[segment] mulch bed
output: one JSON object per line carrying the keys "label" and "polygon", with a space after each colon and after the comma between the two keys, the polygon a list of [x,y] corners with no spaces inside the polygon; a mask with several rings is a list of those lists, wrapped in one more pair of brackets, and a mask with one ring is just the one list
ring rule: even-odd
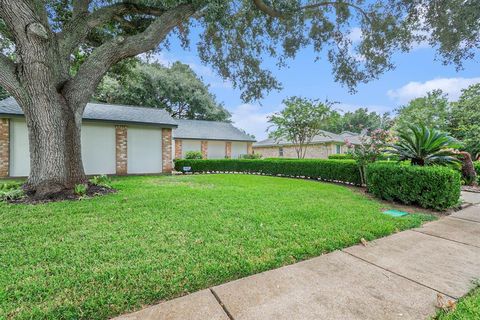
{"label": "mulch bed", "polygon": [[65,201],[72,201],[83,200],[94,197],[100,196],[117,192],[116,189],[95,185],[88,183],[88,187],[85,195],[81,196],[75,194],[73,190],[69,190],[61,193],[58,193],[51,197],[47,199],[36,199],[28,194],[24,197],[20,199],[13,200],[7,201],[8,203],[19,204],[39,204],[52,202]]}

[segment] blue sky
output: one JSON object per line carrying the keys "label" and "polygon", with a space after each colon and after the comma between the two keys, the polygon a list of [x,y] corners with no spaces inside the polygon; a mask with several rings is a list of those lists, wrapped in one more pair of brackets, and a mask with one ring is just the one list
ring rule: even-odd
{"label": "blue sky", "polygon": [[[232,114],[232,119],[235,124],[249,133],[255,135],[257,140],[266,139],[267,119],[269,115],[282,109],[281,102],[284,98],[295,95],[324,100],[336,101],[340,103],[336,108],[345,111],[350,111],[362,107],[367,107],[370,111],[385,112],[391,112],[397,107],[436,88],[441,89],[453,100],[459,97],[461,89],[480,81],[480,59],[465,62],[463,70],[456,71],[453,65],[444,65],[439,61],[435,61],[435,50],[423,44],[419,44],[409,53],[397,53],[392,60],[397,68],[380,76],[380,78],[367,84],[359,84],[356,94],[351,94],[347,88],[334,81],[329,62],[325,60],[314,61],[315,57],[313,50],[308,48],[301,51],[294,60],[290,61],[287,68],[278,69],[273,58],[265,57],[265,64],[281,82],[283,86],[282,90],[269,93],[262,101],[246,104],[240,100],[240,91],[233,88],[230,83],[224,81],[208,66],[202,65],[196,53],[194,43],[199,39],[192,39],[192,46],[190,50],[183,50],[173,38],[172,43],[169,50],[164,50],[155,56],[158,61],[167,64],[177,61],[189,64],[198,75],[202,77],[204,81],[210,85],[210,89]],[[360,36],[353,30],[351,38],[355,41]]]}

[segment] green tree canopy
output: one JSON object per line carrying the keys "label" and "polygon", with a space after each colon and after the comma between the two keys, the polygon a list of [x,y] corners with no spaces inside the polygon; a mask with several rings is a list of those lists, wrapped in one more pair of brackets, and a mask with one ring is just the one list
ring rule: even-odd
{"label": "green tree canopy", "polygon": [[277,141],[285,140],[294,144],[295,150],[299,159],[304,158],[307,150],[307,146],[315,136],[321,134],[322,128],[332,112],[330,103],[322,103],[317,101],[299,97],[290,97],[283,101],[285,108],[281,111],[270,116],[268,122],[272,125],[268,128],[271,129],[269,136]]}
{"label": "green tree canopy", "polygon": [[369,112],[368,108],[359,108],[354,111],[349,111],[343,114],[337,111],[333,111],[326,123],[324,130],[336,133],[340,133],[344,131],[348,131],[356,133],[360,133],[365,130],[368,132],[378,129],[390,129],[392,122],[389,113],[380,114],[373,111]]}
{"label": "green tree canopy", "polygon": [[452,110],[450,131],[454,137],[464,142],[464,147],[472,156],[475,160],[480,157],[480,83],[472,85],[466,89],[462,90],[462,94],[457,102],[452,103]]}
{"label": "green tree canopy", "polygon": [[450,121],[450,105],[446,95],[440,90],[435,90],[431,92],[428,92],[426,96],[417,98],[412,100],[407,104],[396,109],[397,115],[395,119],[395,124],[394,129],[404,131],[411,126],[425,126],[429,128],[432,128],[443,131],[447,131],[450,127],[449,123]]}
{"label": "green tree canopy", "polygon": [[137,105],[165,109],[175,118],[225,121],[230,118],[230,114],[221,104],[217,102],[214,95],[210,93],[208,88],[188,65],[177,62],[168,67],[163,66],[157,63],[149,64],[142,62],[135,61],[119,68],[115,68],[104,77],[98,88],[94,97],[97,101],[111,103]]}

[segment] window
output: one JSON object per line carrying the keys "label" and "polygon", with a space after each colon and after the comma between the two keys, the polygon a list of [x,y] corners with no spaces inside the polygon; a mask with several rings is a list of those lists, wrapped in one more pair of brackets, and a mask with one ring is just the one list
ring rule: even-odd
{"label": "window", "polygon": [[336,154],[341,154],[341,145],[336,145]]}
{"label": "window", "polygon": [[283,157],[284,156],[284,152],[283,147],[279,147],[279,157]]}

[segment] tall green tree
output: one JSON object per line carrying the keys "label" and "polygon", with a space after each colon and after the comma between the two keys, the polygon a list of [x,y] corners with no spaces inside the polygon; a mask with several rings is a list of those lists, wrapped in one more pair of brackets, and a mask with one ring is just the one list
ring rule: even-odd
{"label": "tall green tree", "polygon": [[174,117],[185,119],[193,119],[227,121],[231,116],[222,104],[217,103],[214,95],[210,93],[209,89],[188,65],[177,62],[168,67],[156,63],[152,64],[137,62],[126,70],[123,69],[119,72],[110,72],[105,76],[97,89],[94,98],[99,101],[111,103],[137,105],[165,109]]}
{"label": "tall green tree", "polygon": [[369,112],[368,108],[360,108],[353,111],[349,111],[343,114],[342,114],[337,111],[333,112],[326,123],[324,130],[336,133],[340,133],[344,131],[348,131],[356,133],[360,133],[364,131],[370,132],[377,129],[388,130],[392,124],[392,120],[389,113],[380,114],[373,111]]}
{"label": "tall green tree", "polygon": [[396,109],[397,114],[394,127],[397,130],[402,131],[406,130],[410,126],[424,126],[438,130],[447,131],[451,125],[449,124],[450,118],[450,104],[445,94],[440,90],[435,90],[431,92],[428,92],[426,96],[417,98],[412,100],[407,104]]}
{"label": "tall green tree", "polygon": [[[230,79],[234,86],[241,89],[243,100],[259,99],[270,90],[280,88],[280,84],[261,63],[266,54],[277,58],[280,65],[285,65],[301,48],[310,47],[321,57],[326,56],[331,63],[334,79],[353,89],[357,83],[372,80],[393,67],[391,56],[395,50],[408,51],[418,40],[427,40],[436,45],[442,58],[460,66],[464,59],[472,58],[480,45],[478,1],[447,1],[407,0],[371,1],[357,0],[345,1],[287,0],[138,0],[131,1],[112,0],[0,0],[0,85],[14,97],[23,109],[29,133],[31,171],[26,186],[29,192],[39,198],[47,197],[86,181],[81,156],[80,134],[82,117],[85,107],[106,72],[119,61],[167,45],[169,36],[179,37],[186,48],[189,44],[189,32],[194,25],[203,41],[196,43],[200,59],[225,79]],[[362,30],[362,40],[353,46],[349,35],[353,24]],[[429,33],[418,32],[425,28]]]}
{"label": "tall green tree", "polygon": [[293,144],[297,156],[300,160],[304,158],[307,150],[307,146],[311,143],[314,137],[321,134],[322,128],[332,112],[331,106],[327,103],[322,103],[317,101],[299,97],[291,97],[283,101],[285,108],[281,111],[270,116],[268,121],[271,125],[268,129],[272,129],[269,136],[277,141],[285,140]]}
{"label": "tall green tree", "polygon": [[477,83],[468,87],[467,89],[462,90],[462,94],[457,102],[452,103],[452,106],[450,130],[453,136],[462,141],[463,141],[465,150],[469,152],[473,159],[479,159],[480,155],[480,83]]}

